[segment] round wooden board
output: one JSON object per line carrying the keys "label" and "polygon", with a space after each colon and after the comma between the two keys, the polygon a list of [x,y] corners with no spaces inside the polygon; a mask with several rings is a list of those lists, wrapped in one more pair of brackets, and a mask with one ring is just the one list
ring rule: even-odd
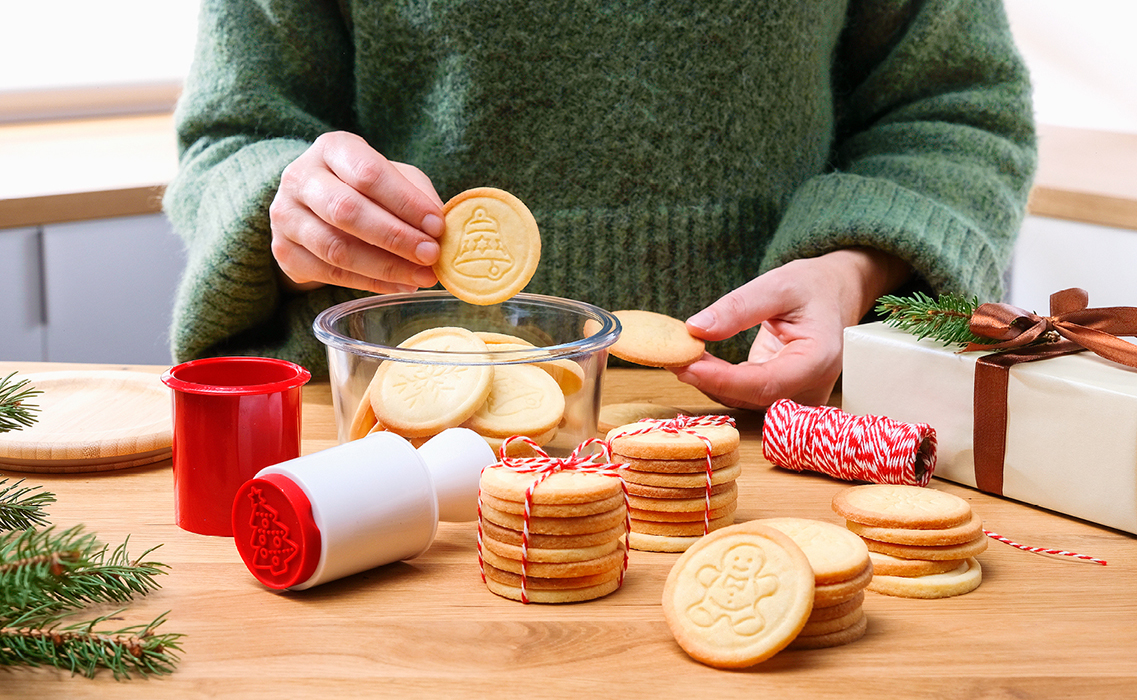
{"label": "round wooden board", "polygon": [[44,392],[31,400],[39,406],[36,423],[28,428],[0,434],[0,468],[18,472],[67,473],[121,469],[155,462],[170,457],[172,441],[171,398],[159,375],[131,371],[97,370],[51,372],[25,375],[30,387]]}

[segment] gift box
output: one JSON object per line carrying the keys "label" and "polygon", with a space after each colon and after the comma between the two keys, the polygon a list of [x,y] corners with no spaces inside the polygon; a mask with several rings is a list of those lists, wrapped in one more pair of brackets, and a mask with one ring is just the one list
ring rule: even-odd
{"label": "gift box", "polygon": [[962,352],[937,340],[923,340],[880,322],[848,328],[845,333],[842,390],[843,410],[856,415],[881,415],[905,422],[927,422],[937,431],[938,451],[934,476],[1128,532],[1137,534],[1137,370],[1086,351],[1011,365],[1006,383],[1005,447],[1001,455],[1001,474],[977,474],[975,373],[978,358],[997,356],[985,351]]}

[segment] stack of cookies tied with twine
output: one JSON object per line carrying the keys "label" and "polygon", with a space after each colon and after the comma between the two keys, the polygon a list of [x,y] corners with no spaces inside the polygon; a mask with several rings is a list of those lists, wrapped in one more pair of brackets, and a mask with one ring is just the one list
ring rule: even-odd
{"label": "stack of cookies tied with twine", "polygon": [[988,538],[981,521],[966,500],[952,494],[930,488],[905,485],[868,484],[847,488],[837,493],[832,500],[833,510],[846,519],[847,528],[863,539],[870,553],[874,574],[867,590],[892,596],[916,598],[941,598],[965,594],[977,588],[982,580],[982,568],[976,557],[987,548]]}
{"label": "stack of cookies tied with twine", "polygon": [[[502,448],[502,461],[483,470],[480,480],[478,511],[478,551],[483,580],[492,593],[525,603],[566,603],[587,601],[610,594],[622,586],[628,561],[624,539],[629,529],[627,497],[619,465],[613,463],[605,443],[597,438],[584,442],[567,458],[552,458],[523,438],[508,438]],[[530,456],[509,456],[514,442],[526,443]],[[586,454],[594,446],[600,449]]]}
{"label": "stack of cookies tied with twine", "polygon": [[739,454],[740,436],[732,418],[725,416],[680,416],[669,420],[649,419],[614,428],[606,436],[614,460],[623,463],[622,475],[627,485],[631,527],[628,542],[632,549],[660,552],[682,552],[701,537],[713,531],[733,524],[738,496],[736,480],[741,473]]}

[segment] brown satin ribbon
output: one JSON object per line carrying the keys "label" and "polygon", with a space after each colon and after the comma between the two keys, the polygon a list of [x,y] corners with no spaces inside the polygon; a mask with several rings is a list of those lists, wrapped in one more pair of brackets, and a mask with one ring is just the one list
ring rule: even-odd
{"label": "brown satin ribbon", "polygon": [[[1116,307],[1088,308],[1088,295],[1083,289],[1073,288],[1051,294],[1051,316],[1041,317],[1008,304],[994,303],[981,305],[972,316],[970,327],[976,335],[1000,341],[994,344],[969,344],[963,351],[1016,349],[1015,351],[989,354],[977,359],[974,381],[973,447],[977,488],[985,492],[1002,495],[1007,419],[1007,394],[1010,368],[1018,363],[1035,361],[1090,350],[1105,358],[1137,369],[1137,346],[1117,336],[1137,336],[1137,307]],[[1051,332],[1059,335],[1064,339],[1023,347]]]}

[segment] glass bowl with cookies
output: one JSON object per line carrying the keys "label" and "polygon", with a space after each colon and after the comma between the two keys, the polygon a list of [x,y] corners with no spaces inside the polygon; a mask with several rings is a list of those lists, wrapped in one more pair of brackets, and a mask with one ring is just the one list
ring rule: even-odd
{"label": "glass bowl with cookies", "polygon": [[[524,436],[553,456],[565,456],[582,442],[597,435],[602,383],[609,348],[618,338],[621,324],[612,313],[583,302],[548,296],[521,293],[494,305],[468,304],[442,289],[360,298],[327,309],[315,319],[313,332],[326,347],[339,442],[347,442],[381,430],[392,431],[418,445],[447,428],[460,426],[475,430],[497,452],[507,437]],[[512,441],[519,451],[525,449],[525,441]]]}

